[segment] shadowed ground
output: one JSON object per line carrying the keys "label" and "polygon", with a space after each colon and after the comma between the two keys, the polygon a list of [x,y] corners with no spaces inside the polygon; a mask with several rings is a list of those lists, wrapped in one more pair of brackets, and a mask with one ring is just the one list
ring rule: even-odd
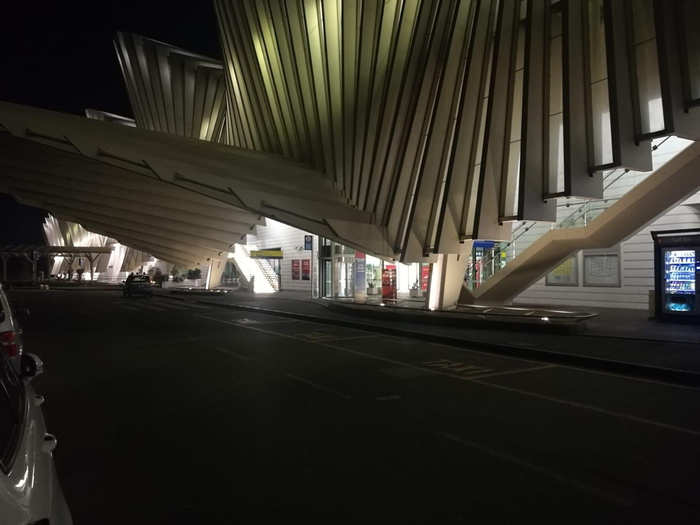
{"label": "shadowed ground", "polygon": [[125,299],[113,292],[15,292],[34,314],[25,329],[26,350],[39,354],[47,363],[45,375],[36,380],[36,389],[47,396],[45,409],[49,430],[59,436],[56,463],[76,523],[254,523],[297,520],[309,522],[503,522],[618,523],[622,521],[695,523],[700,516],[697,495],[700,484],[700,420],[697,416],[698,390],[480,353],[359,330],[161,299]]}

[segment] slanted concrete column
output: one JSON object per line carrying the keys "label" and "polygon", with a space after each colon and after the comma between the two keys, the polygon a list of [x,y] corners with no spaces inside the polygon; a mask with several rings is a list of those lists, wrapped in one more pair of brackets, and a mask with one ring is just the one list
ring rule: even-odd
{"label": "slanted concrete column", "polygon": [[90,281],[94,281],[94,276],[95,264],[98,259],[99,259],[100,255],[101,254],[97,254],[95,255],[87,252],[86,257],[89,261],[90,269]]}
{"label": "slanted concrete column", "polygon": [[209,265],[206,286],[207,289],[213,288],[221,285],[222,279],[223,274],[226,266],[226,259],[211,259]]}
{"label": "slanted concrete column", "polygon": [[458,254],[439,254],[437,262],[433,264],[429,292],[428,305],[431,310],[449,310],[455,308],[459,300],[463,285],[464,279],[469,257],[472,247],[472,242],[465,242],[465,244],[462,252]]}
{"label": "slanted concrete column", "polygon": [[35,251],[31,251],[24,254],[26,259],[32,264],[32,282],[36,283],[37,279],[37,265],[38,261],[41,256],[41,254]]}

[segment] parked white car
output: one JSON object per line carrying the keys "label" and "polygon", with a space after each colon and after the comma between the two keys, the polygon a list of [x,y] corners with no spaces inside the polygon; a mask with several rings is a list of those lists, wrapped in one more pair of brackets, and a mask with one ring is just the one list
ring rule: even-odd
{"label": "parked white car", "polygon": [[45,399],[36,393],[30,384],[31,380],[43,371],[43,363],[36,355],[24,353],[21,346],[21,331],[0,285],[0,522],[4,525],[72,525],[72,519],[57,478],[52,454],[57,444],[55,436],[47,433],[41,407]]}
{"label": "parked white car", "polygon": [[22,330],[16,315],[12,309],[0,283],[0,348],[6,356],[10,357],[12,362],[16,365],[17,370],[19,371],[19,363],[23,347]]}

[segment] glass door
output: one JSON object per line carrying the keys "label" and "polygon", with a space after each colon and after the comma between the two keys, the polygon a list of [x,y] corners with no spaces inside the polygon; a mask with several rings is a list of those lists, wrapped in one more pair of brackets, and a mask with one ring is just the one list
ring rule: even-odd
{"label": "glass door", "polygon": [[354,256],[342,255],[336,255],[334,258],[336,281],[336,297],[354,297],[354,276],[353,272]]}
{"label": "glass door", "polygon": [[332,289],[332,267],[330,259],[322,259],[321,272],[321,284],[322,288],[321,292],[321,296],[327,298],[332,298],[333,294]]}

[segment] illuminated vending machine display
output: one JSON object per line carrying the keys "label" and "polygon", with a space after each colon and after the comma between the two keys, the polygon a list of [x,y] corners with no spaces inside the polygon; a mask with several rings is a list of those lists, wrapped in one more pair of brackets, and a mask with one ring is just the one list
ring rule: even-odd
{"label": "illuminated vending machine display", "polygon": [[665,248],[664,253],[664,291],[663,304],[665,312],[696,312],[696,251]]}
{"label": "illuminated vending machine display", "polygon": [[696,296],[697,282],[700,278],[700,229],[687,230],[659,231],[651,233],[655,244],[655,317],[660,320],[671,320],[695,322],[700,322],[700,303]]}

